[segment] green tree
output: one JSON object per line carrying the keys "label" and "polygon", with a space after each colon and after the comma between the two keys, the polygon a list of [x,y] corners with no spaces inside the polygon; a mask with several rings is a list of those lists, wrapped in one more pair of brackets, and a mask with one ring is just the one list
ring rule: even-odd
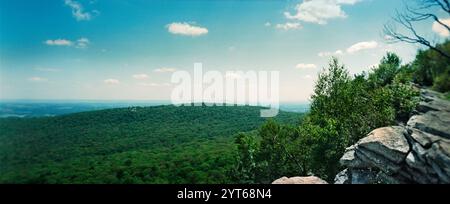
{"label": "green tree", "polygon": [[400,67],[401,61],[399,57],[394,53],[388,52],[386,56],[384,56],[380,62],[380,63],[377,68],[374,69],[369,75],[369,82],[373,87],[374,88],[385,86],[393,81],[396,75],[398,70]]}

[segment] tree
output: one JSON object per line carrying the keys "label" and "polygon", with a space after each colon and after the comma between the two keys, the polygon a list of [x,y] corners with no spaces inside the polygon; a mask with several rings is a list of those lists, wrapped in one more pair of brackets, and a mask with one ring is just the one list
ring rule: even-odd
{"label": "tree", "polygon": [[[450,26],[437,16],[437,11],[441,11],[449,15],[450,15],[450,0],[416,0],[416,6],[411,6],[411,4],[405,2],[406,7],[404,12],[397,11],[396,15],[393,19],[395,23],[389,23],[384,26],[384,32],[388,38],[388,42],[389,41],[393,43],[398,41],[414,44],[419,44],[425,46],[430,49],[435,51],[446,58],[450,59],[450,53],[440,48],[433,43],[426,39],[423,35],[419,34],[415,27],[414,23],[425,21],[431,19],[436,23],[440,25],[445,29],[447,29],[450,33]],[[404,34],[398,31],[395,24],[399,24],[407,30],[410,34]]]}
{"label": "tree", "polygon": [[[450,91],[450,84],[447,79],[450,78],[450,59],[443,56],[432,50],[428,49],[429,50],[420,50],[417,55],[415,60],[412,64],[414,71],[412,75],[413,81],[418,84],[425,86],[432,86],[436,91],[445,92]],[[445,42],[436,46],[436,47],[450,54],[450,40]]]}
{"label": "tree", "polygon": [[257,179],[257,166],[256,155],[259,148],[255,136],[249,133],[239,133],[235,138],[235,143],[237,147],[238,156],[236,168],[233,173],[232,177],[240,183],[254,183]]}
{"label": "tree", "polygon": [[386,56],[384,56],[380,62],[380,63],[377,68],[373,69],[373,71],[369,76],[369,82],[371,82],[374,88],[375,87],[379,87],[384,86],[391,83],[394,79],[396,75],[399,68],[400,68],[401,61],[400,59],[396,54],[388,52]]}

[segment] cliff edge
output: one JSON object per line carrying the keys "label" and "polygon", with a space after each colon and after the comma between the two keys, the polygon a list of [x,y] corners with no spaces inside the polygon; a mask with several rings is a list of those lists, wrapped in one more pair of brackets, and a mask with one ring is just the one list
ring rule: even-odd
{"label": "cliff edge", "polygon": [[[345,153],[340,160],[341,164],[345,169],[336,175],[334,184],[380,184],[450,184],[450,101],[444,99],[441,93],[436,92],[426,89],[422,89],[420,95],[421,101],[406,124],[379,128],[374,130],[355,144],[347,148]],[[284,177],[273,182],[275,184],[309,184],[324,183],[320,178],[314,177],[296,177],[288,179]]]}
{"label": "cliff edge", "polygon": [[335,177],[335,184],[372,184],[376,183],[399,184],[409,183],[432,184],[450,183],[450,101],[442,99],[441,94],[430,90],[423,89],[421,92],[421,101],[406,125],[398,126],[385,127],[374,130],[354,145],[346,149],[346,152],[340,160],[341,165],[346,168]]}

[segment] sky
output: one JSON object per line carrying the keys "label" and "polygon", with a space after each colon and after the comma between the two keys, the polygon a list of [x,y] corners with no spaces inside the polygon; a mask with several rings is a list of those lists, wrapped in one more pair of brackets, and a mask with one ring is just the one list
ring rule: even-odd
{"label": "sky", "polygon": [[[412,61],[419,47],[406,44],[387,44],[382,29],[384,24],[390,21],[396,9],[401,9],[403,1],[397,0],[190,0],[31,0],[0,0],[0,99],[129,100],[168,100],[174,85],[170,83],[172,73],[178,70],[192,71],[195,63],[203,63],[203,71],[216,70],[220,71],[239,70],[275,70],[280,72],[280,101],[299,102],[309,101],[317,75],[328,63],[332,55],[337,56],[352,74],[367,71],[376,64],[387,51],[394,51],[406,62]],[[449,37],[449,33],[433,27],[432,22],[426,22],[416,27],[420,32],[438,39]]]}

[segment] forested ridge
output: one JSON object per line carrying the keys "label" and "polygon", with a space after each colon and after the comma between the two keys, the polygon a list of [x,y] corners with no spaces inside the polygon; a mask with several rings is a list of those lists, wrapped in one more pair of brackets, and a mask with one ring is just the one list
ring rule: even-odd
{"label": "forested ridge", "polygon": [[[260,117],[261,107],[239,106],[184,106],[180,107],[170,106],[158,106],[154,107],[135,107],[86,112],[53,117],[33,118],[14,118],[0,119],[0,183],[7,183],[229,183],[236,158],[233,137],[236,133],[251,131],[259,127],[266,119]],[[302,114],[281,112],[276,119],[282,123],[297,123]]]}

